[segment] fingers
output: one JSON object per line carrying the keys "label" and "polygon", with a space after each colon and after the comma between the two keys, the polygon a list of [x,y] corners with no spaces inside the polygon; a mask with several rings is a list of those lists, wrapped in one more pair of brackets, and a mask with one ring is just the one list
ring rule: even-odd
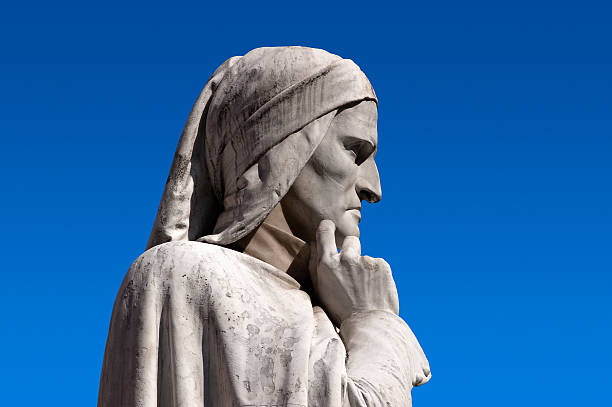
{"label": "fingers", "polygon": [[330,220],[323,220],[319,225],[316,235],[316,246],[317,254],[319,258],[330,257],[337,254],[337,250],[335,240],[335,224]]}
{"label": "fingers", "polygon": [[417,387],[428,382],[431,378],[431,372],[428,366],[424,368],[423,367],[422,371],[417,373],[413,381],[413,386]]}
{"label": "fingers", "polygon": [[361,246],[359,238],[355,236],[347,236],[344,240],[342,247],[341,256],[349,258],[358,258],[361,254]]}

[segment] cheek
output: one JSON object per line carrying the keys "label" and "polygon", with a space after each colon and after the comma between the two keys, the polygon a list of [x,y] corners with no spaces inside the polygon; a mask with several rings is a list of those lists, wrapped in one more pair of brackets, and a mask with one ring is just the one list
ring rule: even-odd
{"label": "cheek", "polygon": [[339,192],[343,192],[349,190],[353,190],[357,179],[358,167],[355,163],[353,157],[342,147],[336,143],[326,146],[329,148],[319,149],[316,151],[309,163],[312,169],[316,174],[317,182],[319,189],[327,191],[335,190]]}
{"label": "cheek", "polygon": [[[344,171],[348,166],[344,163],[340,165],[336,163],[332,164],[327,159],[325,163],[314,157],[302,171],[292,186],[288,194],[287,199],[292,202],[292,207],[296,209],[296,215],[300,214],[317,220],[330,219],[337,221],[338,211],[344,212],[348,203],[353,201],[352,196],[349,197],[347,193],[356,195],[355,191],[354,171]],[[354,165],[349,160],[348,164]]]}

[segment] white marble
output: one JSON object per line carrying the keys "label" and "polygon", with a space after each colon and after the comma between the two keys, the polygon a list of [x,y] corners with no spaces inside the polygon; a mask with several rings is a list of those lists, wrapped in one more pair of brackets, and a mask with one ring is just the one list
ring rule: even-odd
{"label": "white marble", "polygon": [[299,47],[260,48],[225,62],[210,79],[195,104],[180,140],[147,249],[131,266],[118,293],[112,315],[101,378],[98,406],[331,406],[410,406],[412,388],[430,380],[430,366],[414,334],[400,317],[398,296],[389,263],[362,254],[360,239],[361,201],[378,202],[383,194],[374,157],[377,149],[377,99],[368,80],[354,63],[321,50]]}

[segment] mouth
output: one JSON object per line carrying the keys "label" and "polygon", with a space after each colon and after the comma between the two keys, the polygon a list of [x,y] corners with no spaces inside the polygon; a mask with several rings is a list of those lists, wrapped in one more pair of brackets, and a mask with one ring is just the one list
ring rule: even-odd
{"label": "mouth", "polygon": [[350,208],[346,211],[348,212],[356,218],[357,218],[357,222],[359,223],[361,219],[361,208]]}

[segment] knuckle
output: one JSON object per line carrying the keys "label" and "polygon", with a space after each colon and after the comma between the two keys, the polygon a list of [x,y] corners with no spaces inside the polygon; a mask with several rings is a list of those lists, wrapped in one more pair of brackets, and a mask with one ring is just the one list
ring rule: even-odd
{"label": "knuckle", "polygon": [[375,272],[376,268],[375,263],[373,258],[369,256],[362,256],[361,258],[361,262],[364,268],[370,272]]}
{"label": "knuckle", "polygon": [[333,267],[337,264],[338,260],[336,257],[339,256],[329,253],[323,253],[319,260],[319,264],[328,267]]}
{"label": "knuckle", "polygon": [[374,258],[370,256],[364,255],[363,257],[362,255],[362,260],[365,264],[369,264],[373,263],[375,259]]}
{"label": "knuckle", "polygon": [[390,266],[384,259],[380,258],[376,258],[368,256],[363,256],[365,262],[369,264],[379,270],[391,270]]}
{"label": "knuckle", "polygon": [[363,256],[363,262],[364,268],[368,270],[371,273],[375,274],[384,280],[392,280],[393,278],[392,271],[390,265],[386,261],[381,258],[375,258],[368,256]]}
{"label": "knuckle", "polygon": [[390,265],[383,259],[381,258],[377,258],[376,261],[377,268],[382,272],[383,272],[386,274],[391,275],[392,273]]}
{"label": "knuckle", "polygon": [[358,265],[359,264],[359,260],[358,256],[354,256],[349,254],[343,254],[345,255],[341,255],[339,260],[341,265],[353,267]]}
{"label": "knuckle", "polygon": [[377,258],[376,260],[380,268],[383,269],[388,270],[390,273],[391,269],[391,268],[388,262],[381,258]]}

